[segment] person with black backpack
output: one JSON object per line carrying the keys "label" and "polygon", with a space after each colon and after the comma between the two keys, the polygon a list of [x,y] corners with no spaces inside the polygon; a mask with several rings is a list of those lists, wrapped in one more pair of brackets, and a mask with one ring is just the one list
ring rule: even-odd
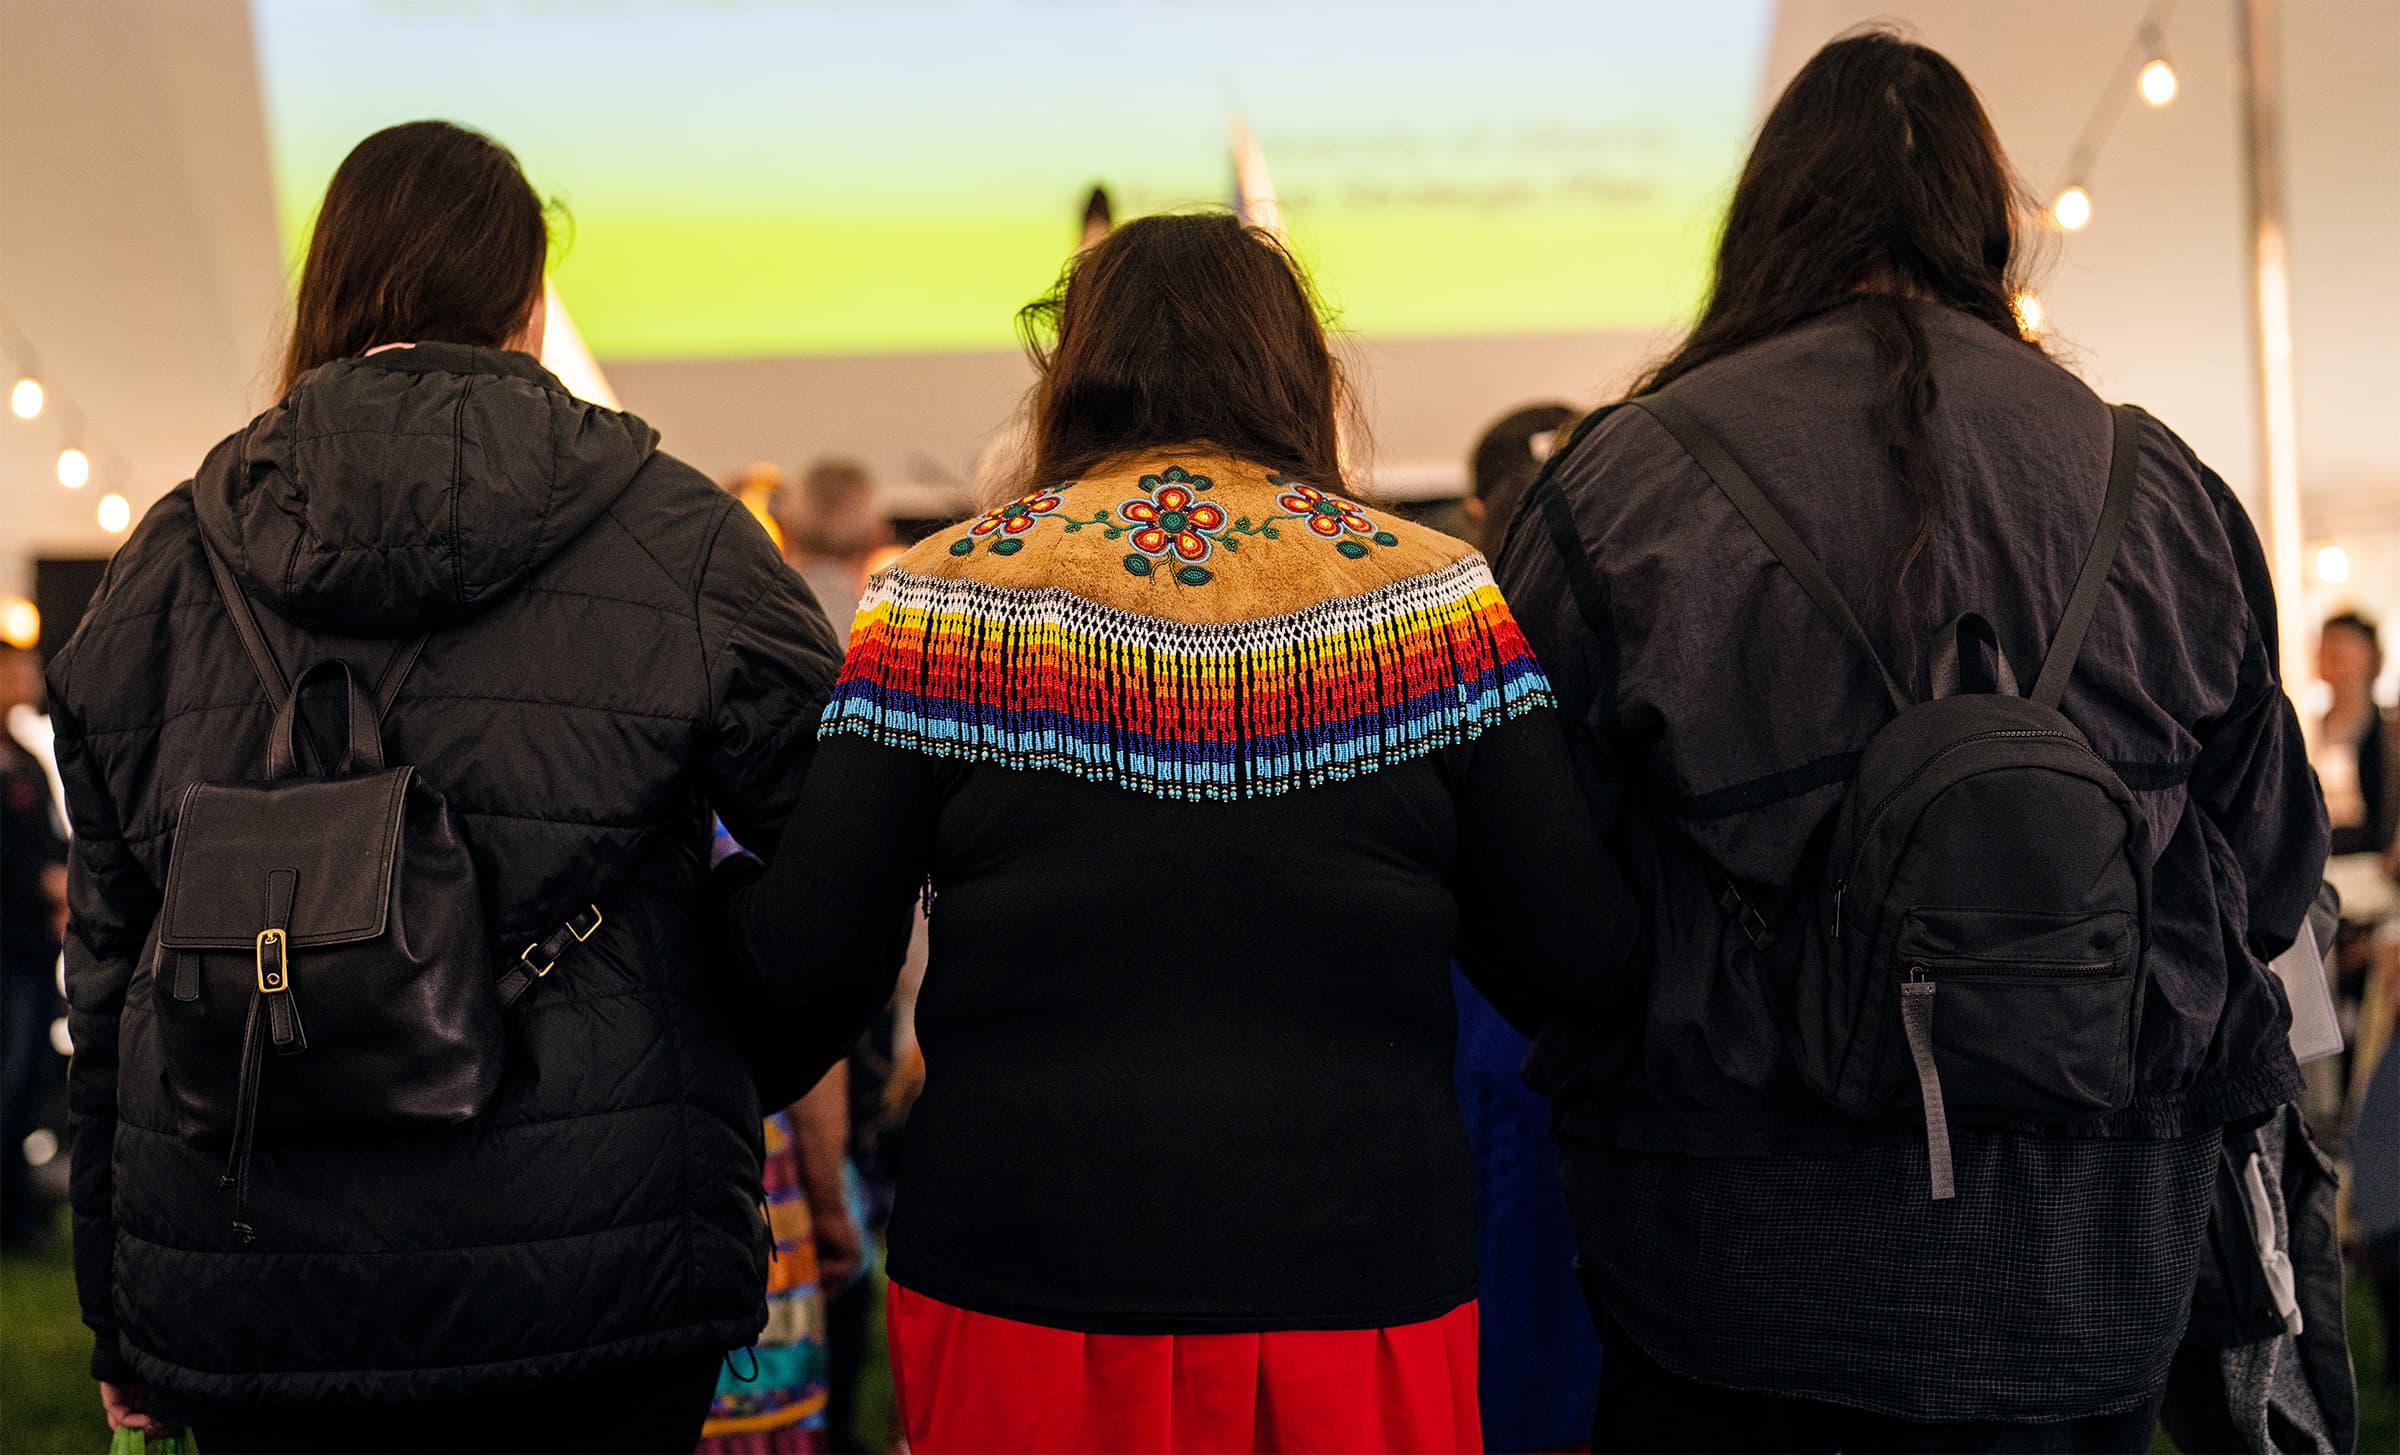
{"label": "person with black backpack", "polygon": [[711,808],[747,840],[775,842],[792,812],[841,650],[806,588],[739,503],[666,453],[641,419],[579,401],[539,365],[549,238],[542,204],[505,148],[462,127],[419,121],[363,140],[333,176],[303,269],[281,399],[221,444],[129,536],[48,680],[73,833],[68,951],[75,1265],[105,1407],[116,1426],[193,1425],[205,1450],[691,1450],[727,1351],[750,1343],[766,1320],[759,1098],[780,1106],[847,1050],[865,1017],[779,1027],[772,1058],[745,1057],[744,1019],[705,934]]}
{"label": "person with black backpack", "polygon": [[1580,735],[1588,774],[1648,914],[1647,1008],[1632,1025],[1554,1020],[1535,1045],[1528,1072],[1554,1099],[1586,1283],[1606,1341],[1594,1445],[1601,1450],[2144,1450],[2197,1272],[2223,1129],[2268,1115],[2299,1091],[2284,1003],[2265,963],[2293,942],[2318,887],[2327,823],[2276,662],[2275,604],[2256,535],[2231,491],[2162,423],[2101,400],[2021,333],[2014,310],[2028,209],[1971,86],[1943,56],[1874,30],[1832,43],[1802,69],[1767,118],[1729,208],[1708,303],[1692,334],[1618,406],[1585,425],[1528,496],[1498,574]]}

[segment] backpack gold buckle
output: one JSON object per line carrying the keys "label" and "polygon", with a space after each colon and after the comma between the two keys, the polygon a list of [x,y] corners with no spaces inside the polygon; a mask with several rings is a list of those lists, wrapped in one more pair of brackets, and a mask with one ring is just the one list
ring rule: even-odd
{"label": "backpack gold buckle", "polygon": [[262,994],[280,993],[289,990],[288,950],[288,935],[283,929],[268,929],[258,934],[255,942],[257,985]]}

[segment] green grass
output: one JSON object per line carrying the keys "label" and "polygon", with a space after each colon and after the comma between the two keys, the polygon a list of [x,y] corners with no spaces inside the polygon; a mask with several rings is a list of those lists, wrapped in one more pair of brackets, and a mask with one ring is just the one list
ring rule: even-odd
{"label": "green grass", "polygon": [[879,1259],[872,1274],[878,1294],[871,1304],[866,1335],[867,1351],[859,1382],[857,1411],[854,1422],[858,1435],[873,1449],[891,1449],[897,1436],[897,1415],[888,1359],[883,1291],[887,1282]]}
{"label": "green grass", "polygon": [[62,1211],[52,1240],[41,1254],[0,1256],[0,1450],[15,1455],[97,1455],[108,1448],[109,1436],[95,1386],[88,1374],[90,1339],[78,1316],[64,1215]]}
{"label": "green grass", "polygon": [[2352,1276],[2346,1289],[2345,1310],[2353,1362],[2358,1378],[2360,1424],[2356,1449],[2363,1455],[2400,1455],[2400,1392],[2382,1378],[2384,1366],[2383,1330],[2374,1305],[2374,1293],[2363,1278]]}

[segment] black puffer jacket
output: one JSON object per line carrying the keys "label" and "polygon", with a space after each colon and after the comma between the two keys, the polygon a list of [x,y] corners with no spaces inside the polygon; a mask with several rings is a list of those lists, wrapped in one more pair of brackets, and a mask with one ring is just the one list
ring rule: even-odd
{"label": "black puffer jacket", "polygon": [[[76,836],[69,955],[77,1272],[98,1374],[214,1401],[417,1398],[494,1388],[655,1355],[745,1344],[764,1321],[758,1097],[701,943],[700,900],[712,805],[746,841],[773,842],[794,800],[840,652],[814,602],[743,509],[667,454],[640,419],[579,403],[522,354],[431,344],[327,365],[208,457],[196,479],[153,509],[116,557],[85,621],[50,670],[52,700]],[[179,790],[192,780],[258,777],[270,708],[207,569],[204,537],[244,581],[287,668],[324,654],[379,668],[402,633],[433,633],[383,728],[391,761],[415,764],[460,815],[481,872],[495,955],[508,956],[595,898],[606,923],[511,1013],[509,1071],[493,1108],[443,1134],[258,1151],[249,1201],[256,1242],[237,1240],[216,1156],[183,1143],[164,1095],[145,944],[165,878]]]}

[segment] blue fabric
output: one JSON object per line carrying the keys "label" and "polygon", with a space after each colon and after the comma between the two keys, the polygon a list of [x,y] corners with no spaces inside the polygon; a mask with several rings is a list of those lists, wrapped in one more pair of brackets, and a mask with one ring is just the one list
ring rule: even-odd
{"label": "blue fabric", "polygon": [[1479,1396],[1485,1445],[1493,1451],[1536,1451],[1585,1446],[1593,1425],[1601,1351],[1575,1272],[1575,1246],[1548,1126],[1549,1102],[1524,1085],[1519,1072],[1528,1044],[1457,970],[1452,971],[1459,1027],[1453,1079],[1473,1150],[1477,1188],[1480,1281]]}

